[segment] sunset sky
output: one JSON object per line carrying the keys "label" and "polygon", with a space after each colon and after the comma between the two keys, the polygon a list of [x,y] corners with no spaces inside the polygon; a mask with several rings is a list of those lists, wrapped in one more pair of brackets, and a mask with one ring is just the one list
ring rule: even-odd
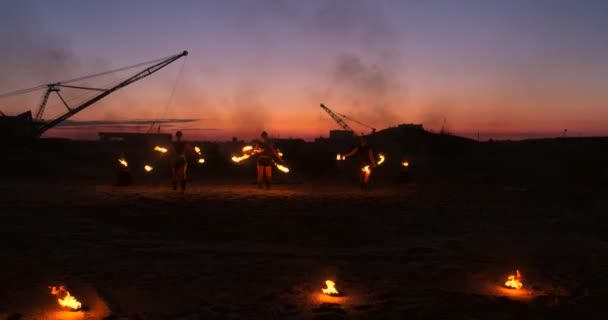
{"label": "sunset sky", "polygon": [[[265,129],[274,136],[312,138],[327,135],[329,130],[339,128],[320,107],[319,103],[379,129],[404,123],[422,123],[427,129],[438,130],[444,125],[452,133],[485,139],[559,136],[566,128],[570,136],[608,134],[608,0],[517,0],[271,1],[261,0],[223,1],[1,1],[0,6],[0,94],[160,58],[188,50],[190,54],[149,77],[119,91],[73,117],[72,121],[99,121],[97,126],[64,126],[50,131],[47,135],[96,140],[99,130],[119,130],[131,123],[130,130],[144,132],[150,127],[133,120],[190,119],[195,121],[166,124],[160,131],[184,130],[187,138],[204,139],[253,138]],[[0,110],[9,115],[36,109],[43,91],[0,101]],[[56,98],[50,100],[46,120],[64,111]],[[128,72],[86,83],[92,87],[128,76]],[[106,121],[121,121],[111,126],[98,126]],[[356,130],[369,131],[364,127],[352,124]]]}

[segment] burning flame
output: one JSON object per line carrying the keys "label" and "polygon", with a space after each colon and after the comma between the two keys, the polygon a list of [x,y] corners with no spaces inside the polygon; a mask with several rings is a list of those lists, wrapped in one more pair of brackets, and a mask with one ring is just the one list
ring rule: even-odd
{"label": "burning flame", "polygon": [[153,167],[149,165],[145,165],[144,167],[145,171],[149,172],[153,170]]}
{"label": "burning flame", "polygon": [[197,154],[201,155],[201,149],[197,146],[195,146],[194,149]]}
{"label": "burning flame", "polygon": [[118,161],[119,163],[125,167],[128,167],[128,165],[127,161],[123,158],[119,158]]}
{"label": "burning flame", "polygon": [[254,150],[253,149],[253,147],[249,145],[248,146],[244,146],[242,149],[242,152],[246,152]]}
{"label": "burning flame", "polygon": [[277,168],[281,171],[285,173],[289,173],[290,169],[280,164],[276,163],[274,163]]}
{"label": "burning flame", "polygon": [[368,173],[366,174],[370,174],[371,173],[369,165],[364,166],[366,167],[361,168],[362,171]]}
{"label": "burning flame", "polygon": [[154,151],[157,151],[162,153],[166,153],[168,150],[166,148],[158,146],[155,146],[154,149]]}
{"label": "burning flame", "polygon": [[281,158],[283,155],[283,153],[278,149],[277,148],[277,153]]}
{"label": "burning flame", "polygon": [[52,286],[48,288],[52,289],[51,290],[51,294],[57,296],[58,298],[58,303],[63,307],[72,308],[70,309],[76,310],[80,309],[82,305],[81,304],[75,297],[71,296],[69,292],[62,286],[58,287]]}
{"label": "burning flame", "polygon": [[239,157],[235,156],[232,157],[232,161],[237,163],[247,159],[251,156],[247,154],[245,154]]}
{"label": "burning flame", "polygon": [[336,295],[340,293],[335,289],[335,284],[334,282],[330,280],[326,280],[325,283],[327,287],[328,288],[322,288],[322,292],[325,294],[332,295]]}
{"label": "burning flame", "polygon": [[205,163],[205,159],[203,158],[199,158],[198,161],[198,163],[202,164]]}
{"label": "burning flame", "polygon": [[521,280],[521,275],[519,271],[520,270],[516,270],[516,275],[509,275],[508,277],[508,281],[505,282],[505,287],[515,289],[520,289],[522,286],[523,288],[523,283],[519,280]]}
{"label": "burning flame", "polygon": [[378,160],[377,165],[381,165],[385,160],[385,156],[383,154],[379,154],[379,162]]}
{"label": "burning flame", "polygon": [[344,155],[338,154],[337,153],[336,160],[345,160],[346,158]]}
{"label": "burning flame", "polygon": [[404,167],[409,167],[409,162],[408,161],[404,161],[400,164]]}

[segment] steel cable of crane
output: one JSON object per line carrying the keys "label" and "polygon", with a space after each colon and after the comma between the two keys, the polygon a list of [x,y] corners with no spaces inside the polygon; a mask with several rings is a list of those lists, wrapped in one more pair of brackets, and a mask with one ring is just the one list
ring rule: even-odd
{"label": "steel cable of crane", "polygon": [[[102,72],[80,77],[62,81],[54,82],[57,83],[66,84],[101,76],[109,74],[127,70],[163,61],[173,56],[166,56],[168,57],[148,61],[129,66],[119,68],[108,71]],[[33,87],[19,90],[2,94],[0,94],[0,98],[10,97],[11,96],[23,94],[43,89],[48,87],[48,84]]]}
{"label": "steel cable of crane", "polygon": [[[187,60],[187,55],[183,60],[183,62],[180,68],[177,76],[175,81],[168,101],[166,105],[162,115],[160,119],[163,119],[165,117],[169,107],[173,99],[174,94],[178,83],[181,78],[182,72],[184,68],[185,64]],[[159,119],[158,119],[153,122],[148,130],[148,133],[152,131],[153,127],[159,120]]]}

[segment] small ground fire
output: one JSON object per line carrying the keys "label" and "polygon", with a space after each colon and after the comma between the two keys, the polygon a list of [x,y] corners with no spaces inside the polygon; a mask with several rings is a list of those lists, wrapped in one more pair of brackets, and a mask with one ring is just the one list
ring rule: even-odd
{"label": "small ground fire", "polygon": [[51,289],[51,294],[57,296],[58,300],[57,300],[59,304],[63,307],[69,308],[75,311],[81,309],[82,305],[75,297],[70,295],[70,293],[66,290],[64,286],[54,287],[56,286],[49,286],[49,289]]}
{"label": "small ground fire", "polygon": [[327,287],[328,288],[323,288],[322,291],[324,294],[331,295],[338,295],[339,293],[335,287],[335,283],[334,282],[330,280],[326,280],[325,283]]}
{"label": "small ground fire", "polygon": [[509,275],[507,280],[504,285],[505,287],[513,289],[519,289],[523,287],[523,283],[521,281],[521,275],[519,271],[520,270],[516,270],[516,275]]}

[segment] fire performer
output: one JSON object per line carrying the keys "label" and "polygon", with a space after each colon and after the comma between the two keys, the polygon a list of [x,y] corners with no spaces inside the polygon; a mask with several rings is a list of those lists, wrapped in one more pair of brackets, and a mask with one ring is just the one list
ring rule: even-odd
{"label": "fire performer", "polygon": [[362,190],[366,190],[368,185],[372,169],[377,167],[373,150],[369,145],[364,137],[360,137],[359,144],[348,153],[341,156],[342,160],[344,160],[352,156],[357,155],[359,157],[362,169],[361,170],[360,182],[360,186]]}
{"label": "fire performer", "polygon": [[279,164],[284,164],[285,162],[274,147],[268,136],[267,132],[263,131],[261,134],[261,141],[259,142],[257,147],[262,150],[259,155],[257,162],[257,182],[260,189],[265,185],[266,189],[270,189],[272,178],[272,169],[273,161],[278,160]]}
{"label": "fire performer", "polygon": [[175,135],[177,140],[172,143],[174,155],[172,166],[172,180],[173,190],[177,190],[178,182],[179,180],[181,188],[181,191],[184,192],[186,188],[186,174],[187,170],[186,151],[187,149],[191,148],[189,144],[182,140],[183,133],[181,131],[177,131]]}

